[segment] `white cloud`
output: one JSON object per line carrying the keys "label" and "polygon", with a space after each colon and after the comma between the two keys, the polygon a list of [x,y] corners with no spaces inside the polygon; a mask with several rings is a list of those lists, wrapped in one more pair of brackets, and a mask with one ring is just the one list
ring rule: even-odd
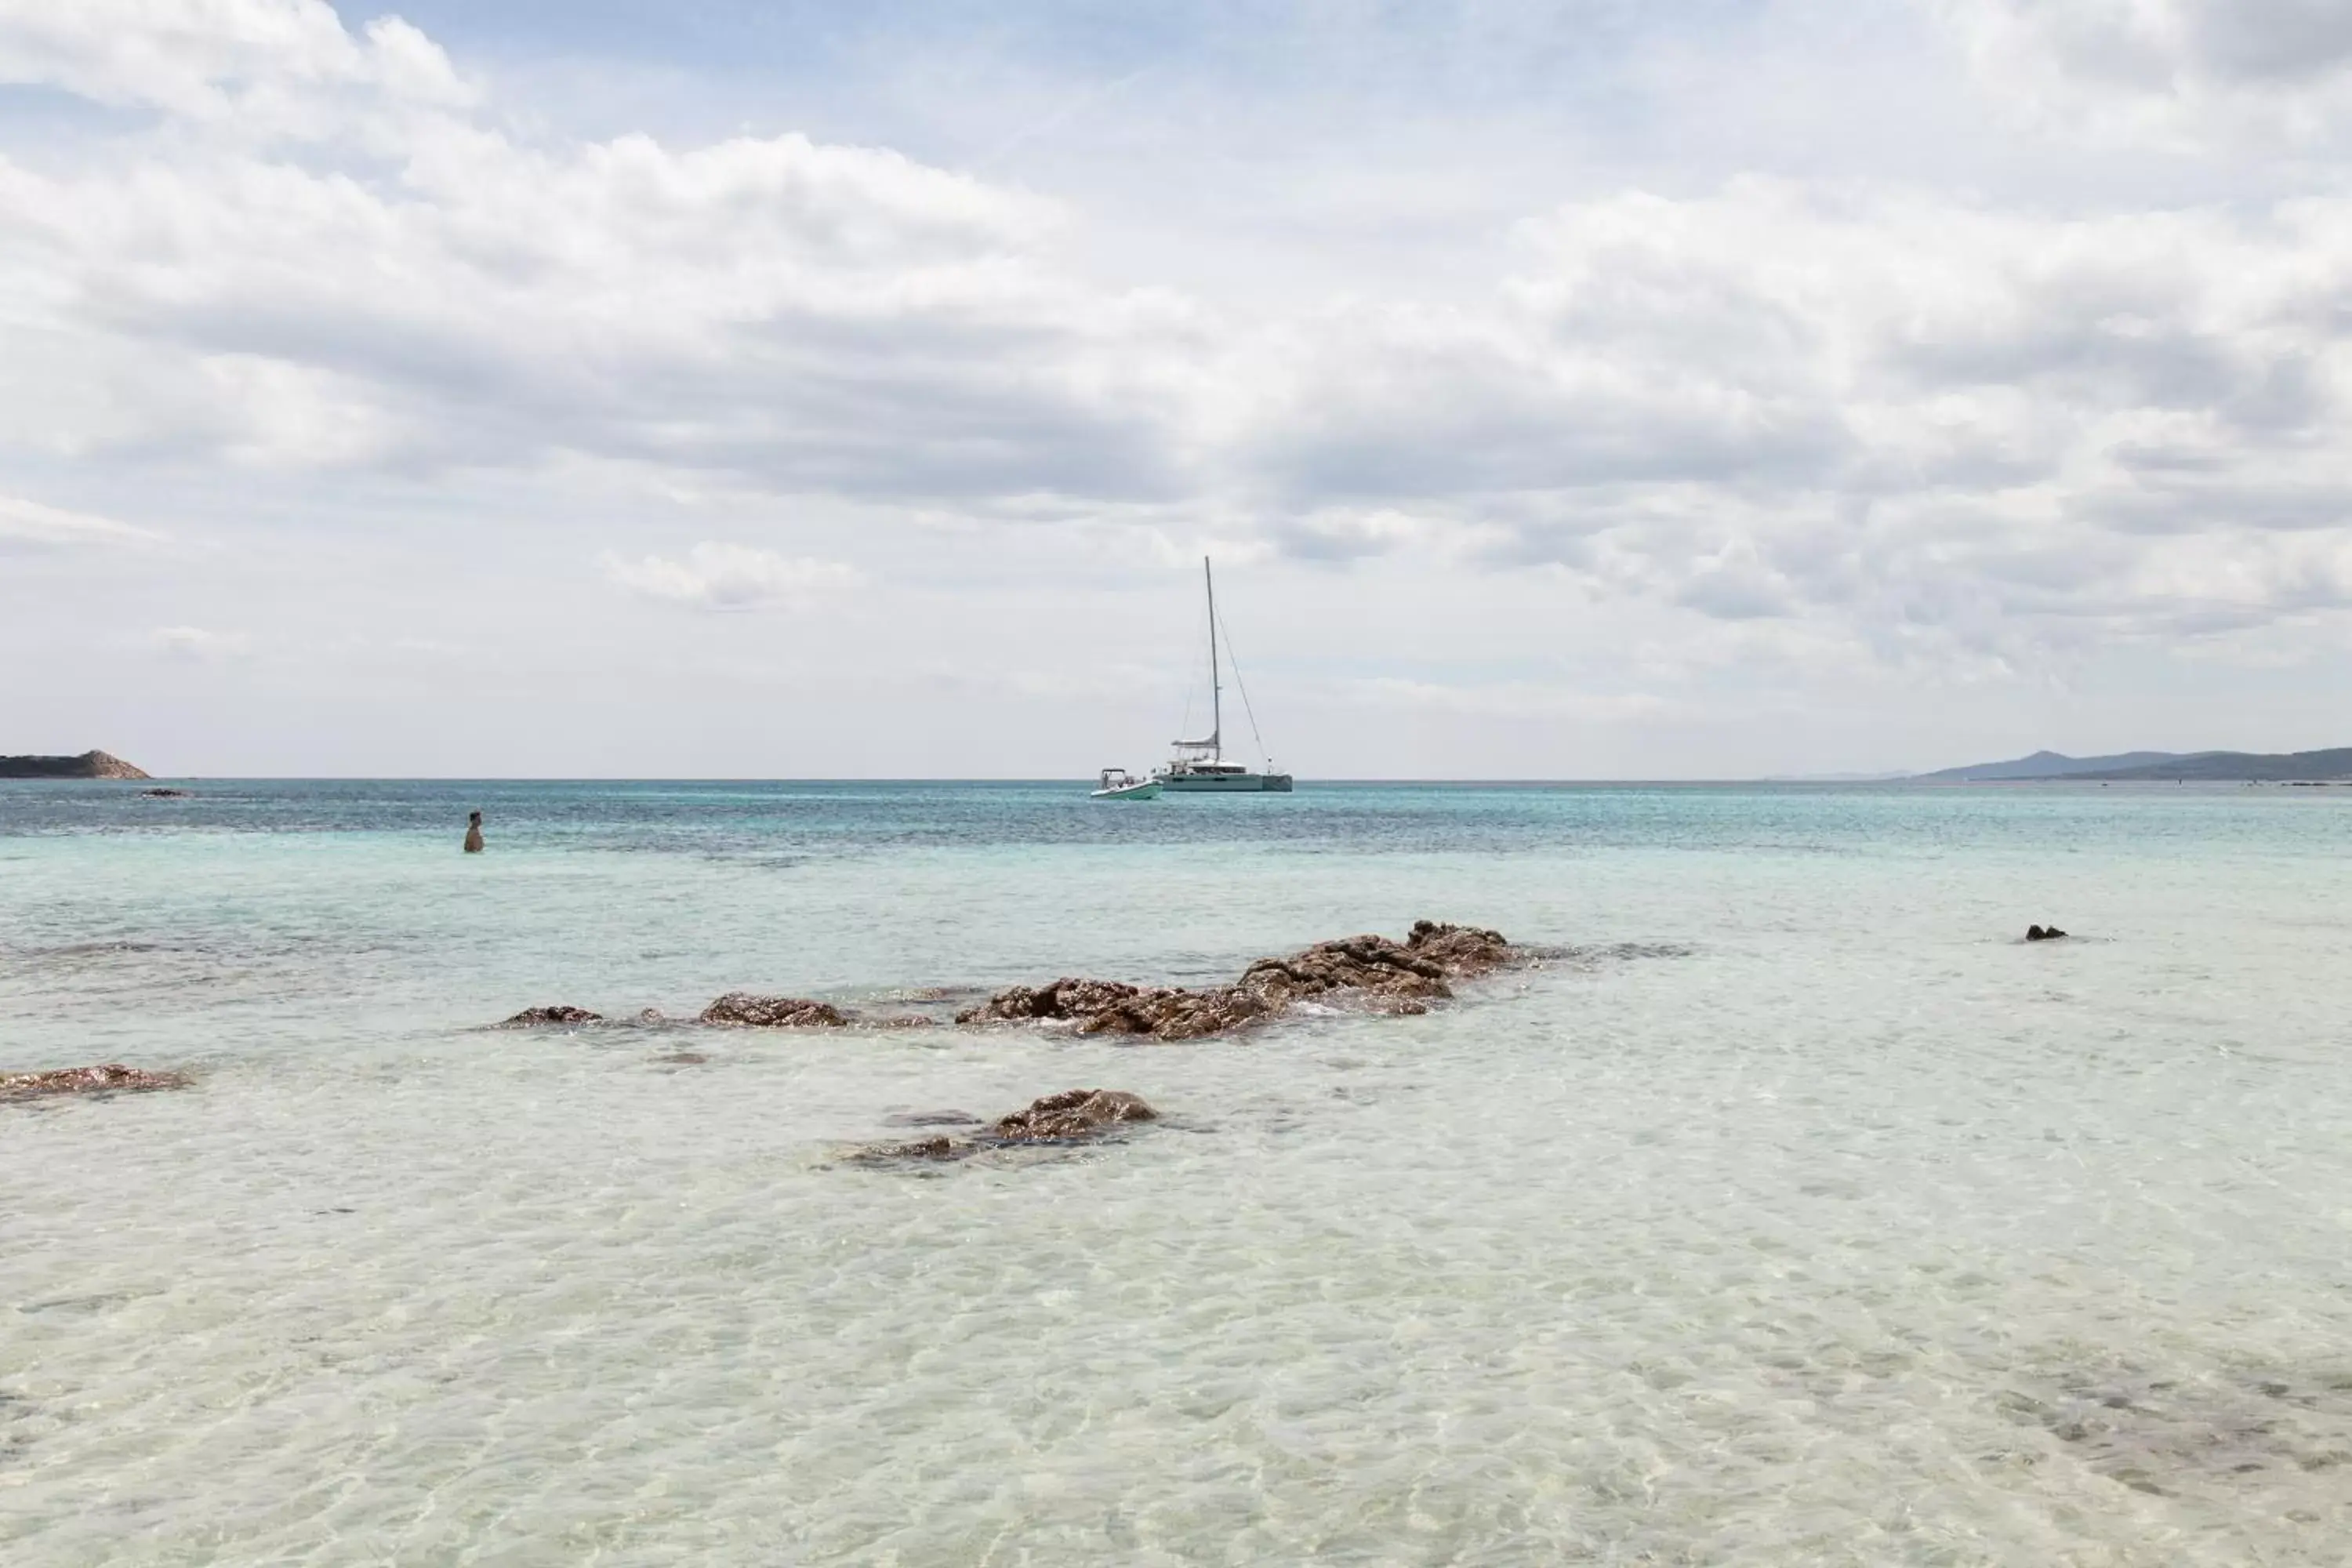
{"label": "white cloud", "polygon": [[1969,51],[1982,83],[2034,122],[2111,141],[2155,142],[2181,151],[2212,151],[2214,140],[2251,136],[2309,144],[2342,128],[2352,105],[2352,9],[2338,0],[1927,0]]}
{"label": "white cloud", "polygon": [[184,121],[235,127],[239,132],[318,135],[351,126],[356,114],[385,105],[428,108],[463,105],[474,96],[437,45],[397,16],[378,18],[353,36],[324,0],[7,0],[0,5],[0,82],[53,85],[101,103],[151,108]]}
{"label": "white cloud", "polygon": [[1454,683],[1391,678],[1370,678],[1350,682],[1344,689],[1351,700],[1363,706],[1390,710],[1418,710],[1511,720],[1551,719],[1611,723],[1654,720],[1671,712],[1671,704],[1653,693],[1596,691],[1567,684],[1510,679],[1481,683]]}
{"label": "white cloud", "polygon": [[1555,562],[1604,591],[1681,604],[1726,619],[1802,615],[1844,621],[1885,649],[1942,642],[1959,657],[2073,637],[2068,620],[2132,635],[2203,624],[2185,607],[2209,600],[2176,570],[2149,571],[2158,555],[2201,562],[2252,618],[2347,604],[2326,570],[2278,570],[2278,535],[2352,540],[2352,456],[2333,435],[2352,414],[2352,327],[2334,303],[2352,266],[2352,201],[2315,197],[2252,216],[2208,207],[2063,221],[1892,190],[1743,181],[1713,196],[1675,200],[1638,194],[1565,207],[1528,229],[1531,260],[1486,310],[1435,312],[1375,301],[1350,307],[1252,366],[1256,396],[1240,447],[1263,482],[1296,509],[1414,497],[1414,525],[1303,526],[1279,537],[1301,555],[1378,552],[1406,539],[1475,538],[1496,563]]}
{"label": "white cloud", "polygon": [[713,609],[749,609],[770,605],[805,604],[832,596],[856,585],[859,574],[846,565],[828,561],[786,557],[772,551],[730,543],[705,542],[694,545],[684,562],[649,555],[632,561],[609,552],[599,560],[607,580],[647,597]]}
{"label": "white cloud", "polygon": [[222,632],[189,626],[158,627],[149,635],[149,645],[168,658],[189,662],[211,662],[240,656],[249,649],[250,638],[241,632]]}
{"label": "white cloud", "polygon": [[[168,455],[274,470],[541,471],[588,458],[762,497],[848,497],[1000,518],[1147,508],[1152,523],[1338,563],[1402,552],[1445,563],[1554,562],[1599,588],[1726,617],[1832,617],[1884,649],[2063,640],[2068,616],[2133,631],[2177,625],[2177,571],[2150,572],[2154,539],[2189,533],[2248,615],[2307,611],[2332,578],[2261,569],[2273,532],[2344,528],[2352,468],[2332,439],[2352,361],[2334,281],[2352,267],[2352,200],[2320,195],[2253,214],[2200,207],[2075,220],[1889,188],[1740,179],[1710,195],[1623,194],[1573,203],[1521,226],[1515,275],[1443,305],[1375,293],[1273,316],[1079,283],[1056,259],[1075,214],[1049,201],[877,151],[774,135],[677,149],[639,134],[586,142],[520,142],[473,102],[431,41],[386,23],[352,33],[316,0],[93,6],[0,12],[6,72],[172,115],[191,128],[184,146],[128,137],[48,170],[0,159],[0,283],[16,279],[44,376],[25,424],[49,451]],[[2159,45],[2214,80],[2285,70],[2190,0],[2030,8],[1985,0],[1947,11],[1983,48],[2030,47],[2077,76],[2096,58],[2148,82],[2190,66],[2124,66]],[[709,543],[686,560],[607,561],[613,580],[676,602],[739,606],[817,591],[814,563]],[[261,116],[309,155],[265,155],[241,136],[253,94],[317,90],[302,115]],[[379,99],[400,103],[397,163],[337,146],[377,133]],[[2305,76],[2329,76],[2324,16]]]}
{"label": "white cloud", "polygon": [[[520,142],[469,103],[431,41],[395,22],[349,34],[319,0],[121,3],[0,8],[0,78],[47,82],[101,101],[145,103],[173,119],[173,137],[98,140],[59,168],[0,158],[0,279],[18,305],[0,329],[0,353],[44,365],[37,427],[47,447],[76,452],[197,451],[281,468],[530,468],[569,452],[739,476],[772,489],[925,495],[1143,492],[1168,488],[1170,408],[1182,398],[1153,342],[1192,331],[1190,309],[1169,296],[1079,288],[1055,266],[1055,204],[876,149],[823,145],[794,133],[675,149],[640,133],[595,142]],[[299,157],[255,142],[256,126],[303,146]],[[254,102],[279,91],[300,97],[300,113]]]}
{"label": "white cloud", "polygon": [[[44,332],[95,350],[45,360],[42,442],[75,453],[190,452],[268,469],[534,470],[583,455],[773,496],[849,496],[1008,516],[1150,504],[1177,521],[1225,519],[1290,553],[1340,562],[1414,550],[1445,563],[1555,561],[1604,588],[1727,616],[1843,616],[1882,647],[2039,637],[2032,616],[2101,616],[2138,629],[2173,624],[2169,600],[2131,601],[2147,537],[2200,533],[2219,571],[2276,528],[2340,528],[2352,470],[2318,432],[2341,414],[2347,339],[2330,291],[2352,258],[2352,202],[2320,195],[2253,215],[2199,208],[2072,221],[1888,188],[1741,180],[1711,195],[1621,195],[1571,204],[1522,226],[1516,276],[1444,306],[1371,294],[1273,320],[1230,316],[1171,295],[1082,287],[1053,262],[1069,213],[1038,198],[875,151],[782,135],[676,150],[640,135],[540,146],[515,142],[450,93],[412,92],[398,167],[265,157],[234,140],[168,154],[138,139],[58,173],[0,163],[0,273],[25,278]],[[75,90],[152,103],[203,123],[208,100],[162,68],[196,13],[167,5],[98,25],[14,21],[14,52]],[[182,67],[197,83],[385,79],[389,33],[347,34],[321,6],[247,1]],[[782,567],[715,554],[607,565],[641,593],[732,605],[807,590]],[[2257,574],[2294,606],[2315,590]]]}
{"label": "white cloud", "polygon": [[21,498],[0,495],[0,552],[86,546],[141,546],[161,542],[163,535],[99,516],[51,507]]}

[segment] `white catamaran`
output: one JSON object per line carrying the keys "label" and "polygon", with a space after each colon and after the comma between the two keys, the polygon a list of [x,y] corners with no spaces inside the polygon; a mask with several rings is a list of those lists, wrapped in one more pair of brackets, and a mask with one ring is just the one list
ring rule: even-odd
{"label": "white catamaran", "polygon": [[1152,778],[1167,794],[1206,793],[1290,793],[1293,788],[1292,775],[1273,771],[1269,759],[1265,772],[1253,772],[1244,765],[1225,763],[1222,756],[1222,689],[1219,658],[1219,632],[1209,558],[1203,557],[1203,569],[1208,605],[1212,714],[1212,729],[1202,740],[1176,740],[1174,759],[1153,772]]}

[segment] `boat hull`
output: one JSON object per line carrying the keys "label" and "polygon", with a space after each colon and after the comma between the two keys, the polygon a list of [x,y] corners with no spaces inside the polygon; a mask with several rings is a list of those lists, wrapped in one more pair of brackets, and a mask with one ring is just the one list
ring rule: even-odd
{"label": "boat hull", "polygon": [[1145,782],[1119,788],[1099,789],[1091,792],[1091,798],[1100,800],[1147,800],[1155,798],[1161,793],[1161,784],[1157,782]]}
{"label": "boat hull", "polygon": [[1157,781],[1169,794],[1232,793],[1292,793],[1293,777],[1286,773],[1249,774],[1163,775]]}

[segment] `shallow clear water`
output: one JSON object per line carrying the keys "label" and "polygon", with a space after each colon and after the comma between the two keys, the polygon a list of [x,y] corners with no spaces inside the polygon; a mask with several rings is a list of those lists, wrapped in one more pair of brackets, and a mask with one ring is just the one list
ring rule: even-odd
{"label": "shallow clear water", "polygon": [[[0,1560],[12,1564],[240,1563],[2340,1563],[2352,1524],[2352,790],[1303,788],[1296,796],[1089,804],[1081,786],[201,784],[182,802],[100,784],[0,784],[0,1072],[110,1060],[196,1071],[188,1091],[0,1108]],[[537,1002],[687,1013],[739,986],[855,1001],[1082,973],[1181,982],[1228,976],[1255,955],[1422,916],[1473,921],[1570,952],[1421,1018],[1309,1017],[1229,1041],[1132,1047],[1014,1031],[758,1035],[675,1027],[485,1034],[478,1026]],[[1168,1118],[1121,1142],[908,1173],[838,1163],[906,1110],[1005,1111],[1053,1089],[1097,1084],[1141,1092]],[[471,806],[487,810],[490,853],[456,853]],[[2080,940],[2023,946],[2028,921],[2057,921]]]}

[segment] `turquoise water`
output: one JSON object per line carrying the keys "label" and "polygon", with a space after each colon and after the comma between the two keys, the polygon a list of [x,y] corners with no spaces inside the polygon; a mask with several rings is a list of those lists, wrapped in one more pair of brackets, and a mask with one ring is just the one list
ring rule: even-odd
{"label": "turquoise water", "polygon": [[[186,1092],[0,1109],[0,1560],[11,1563],[2335,1563],[2352,1525],[2352,790],[1366,787],[1099,805],[1075,785],[197,784],[178,802],[100,784],[0,784],[0,1072],[110,1060],[195,1071]],[[1013,1031],[765,1035],[664,1027],[510,1034],[478,1027],[537,1002],[689,1014],[724,989],[769,989],[895,1009],[909,994],[1082,973],[1176,982],[1227,977],[1255,955],[1424,916],[1477,921],[1562,953],[1422,1018],[1305,1017],[1235,1040],[1142,1047]],[[950,1107],[992,1115],[1081,1084],[1139,1091],[1167,1117],[1124,1143],[907,1173],[839,1163],[898,1112]],[[471,807],[486,810],[490,852],[456,852]],[[2056,921],[2078,940],[2025,947],[2028,921]]]}

